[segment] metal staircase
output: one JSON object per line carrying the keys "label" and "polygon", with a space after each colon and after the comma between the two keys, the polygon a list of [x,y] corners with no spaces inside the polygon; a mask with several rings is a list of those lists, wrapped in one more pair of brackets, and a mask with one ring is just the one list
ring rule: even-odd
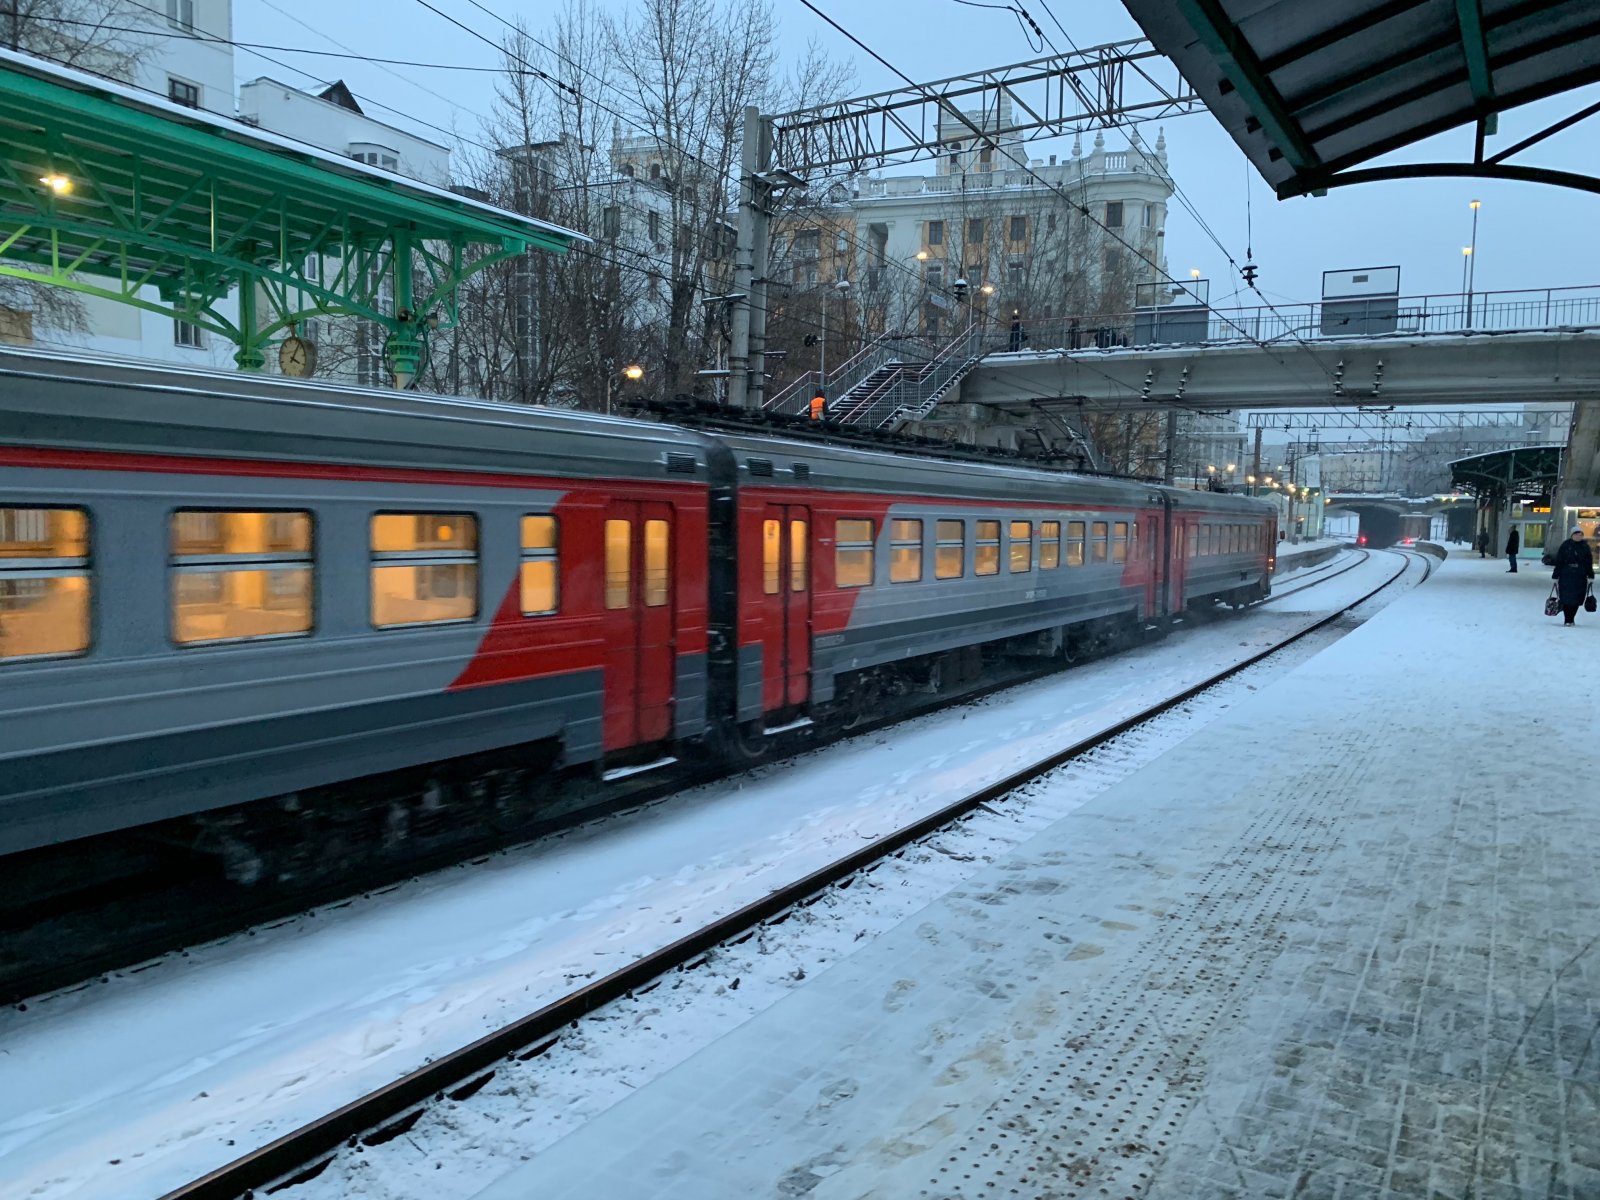
{"label": "metal staircase", "polygon": [[[947,343],[932,349],[924,339],[891,335],[876,340],[829,375],[829,420],[836,424],[894,431],[910,421],[924,419],[984,356],[981,324],[975,322]],[[817,372],[807,372],[768,400],[763,406],[767,411],[804,415],[810,399],[823,381]]]}

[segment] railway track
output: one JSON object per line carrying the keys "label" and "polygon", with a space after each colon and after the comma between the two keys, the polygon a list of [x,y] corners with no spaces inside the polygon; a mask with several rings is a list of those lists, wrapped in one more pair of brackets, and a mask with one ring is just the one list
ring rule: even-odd
{"label": "railway track", "polygon": [[261,1190],[275,1190],[316,1177],[343,1146],[376,1146],[408,1132],[435,1098],[466,1099],[491,1081],[503,1060],[533,1058],[554,1043],[563,1028],[597,1008],[650,986],[666,972],[692,964],[722,943],[739,939],[823,891],[1048,773],[1168,713],[1337,622],[1384,591],[1421,572],[1417,584],[1430,577],[1436,560],[1415,551],[1396,551],[1403,561],[1388,579],[1336,611],[1306,624],[1280,641],[1088,737],[1068,745],[710,923],[688,935],[366,1095],[166,1194],[161,1200],[234,1200]]}

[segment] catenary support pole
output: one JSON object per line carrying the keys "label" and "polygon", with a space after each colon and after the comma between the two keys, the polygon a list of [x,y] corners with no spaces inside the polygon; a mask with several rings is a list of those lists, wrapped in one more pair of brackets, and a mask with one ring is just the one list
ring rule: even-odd
{"label": "catenary support pole", "polygon": [[758,379],[764,368],[764,303],[757,309],[757,278],[761,279],[759,290],[764,298],[765,289],[767,229],[771,184],[763,177],[770,167],[771,149],[770,127],[755,106],[745,107],[739,185],[740,202],[737,229],[727,397],[729,406],[736,408],[760,405],[762,388]]}

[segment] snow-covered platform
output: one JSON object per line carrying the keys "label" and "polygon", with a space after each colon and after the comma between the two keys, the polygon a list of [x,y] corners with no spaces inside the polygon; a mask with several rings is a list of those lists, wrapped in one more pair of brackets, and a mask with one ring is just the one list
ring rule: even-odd
{"label": "snow-covered platform", "polygon": [[1462,557],[1342,640],[858,952],[845,958],[486,1189],[482,1199],[811,1197],[817,1200],[977,1197],[1330,1198],[1600,1197],[1600,793],[1594,774],[1600,726],[1600,620],[1567,631],[1540,615],[1548,574]]}

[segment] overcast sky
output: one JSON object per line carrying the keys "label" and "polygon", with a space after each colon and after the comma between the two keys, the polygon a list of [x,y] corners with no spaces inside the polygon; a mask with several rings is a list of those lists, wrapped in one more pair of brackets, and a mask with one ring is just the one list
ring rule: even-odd
{"label": "overcast sky", "polygon": [[[1263,290],[1275,300],[1315,300],[1326,269],[1399,264],[1403,294],[1454,293],[1461,287],[1462,248],[1469,241],[1472,197],[1481,199],[1475,287],[1481,291],[1600,284],[1596,230],[1600,196],[1533,184],[1438,180],[1372,184],[1333,190],[1327,197],[1277,201],[1217,123],[1204,112],[1165,123],[1171,172],[1184,193],[1236,261],[1245,261],[1247,188],[1253,201],[1253,248]],[[240,41],[325,49],[350,48],[378,57],[496,66],[495,51],[412,0],[235,0],[235,38]],[[1052,51],[1030,43],[1012,13],[945,0],[816,0],[818,6],[918,82],[1026,60]],[[322,78],[343,77],[358,95],[413,114],[424,121],[473,133],[491,104],[492,76],[275,54]],[[1066,45],[1044,10],[1047,2],[1081,48],[1138,36],[1140,31],[1117,0],[1021,0],[1063,50]],[[1165,241],[1170,273],[1182,279],[1195,267],[1211,280],[1212,303],[1220,305],[1241,286],[1222,252],[1175,201]],[[854,64],[861,94],[893,87],[900,81],[795,0],[773,0],[785,43],[798,48],[814,37],[834,56]],[[1592,173],[1600,159],[1599,116],[1557,136],[1518,161]],[[1504,146],[1600,98],[1598,86],[1524,108],[1504,118],[1491,148]],[[1393,161],[1470,158],[1472,132],[1463,129],[1391,156]],[[507,18],[523,17],[538,32],[555,6],[525,0],[482,0]],[[429,1],[491,37],[502,27],[466,0]],[[288,73],[241,50],[236,67],[243,78]],[[1039,141],[1027,147],[1032,157],[1065,152],[1070,143]],[[1113,130],[1107,148],[1120,149],[1127,139]],[[415,127],[413,131],[443,141],[437,131]],[[595,0],[620,11],[625,0]],[[1154,142],[1155,126],[1145,126],[1146,141]],[[406,123],[378,110],[370,115]]]}

